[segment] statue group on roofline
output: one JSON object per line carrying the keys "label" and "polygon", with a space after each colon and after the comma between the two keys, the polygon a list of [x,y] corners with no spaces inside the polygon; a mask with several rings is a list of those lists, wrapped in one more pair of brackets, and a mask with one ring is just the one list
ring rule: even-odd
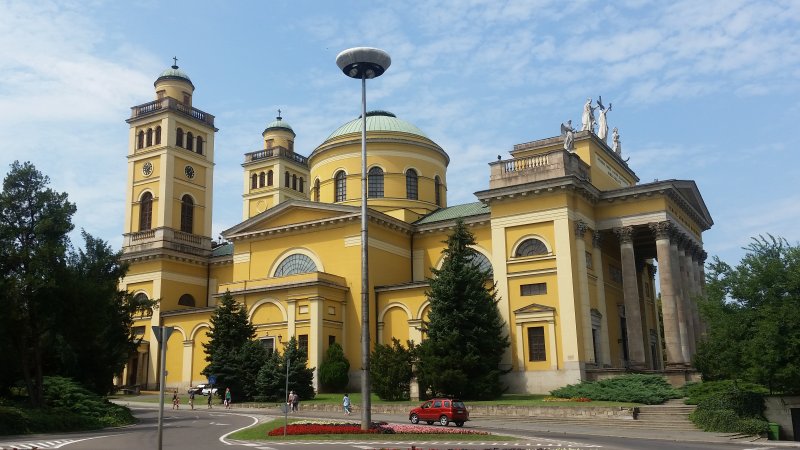
{"label": "statue group on roofline", "polygon": [[[612,110],[612,102],[606,107],[603,103],[600,95],[596,102],[596,106],[593,106],[591,98],[588,98],[584,105],[581,120],[581,131],[589,131],[596,134],[604,143],[607,143],[609,127],[607,121],[607,113]],[[566,122],[561,124],[561,134],[564,138],[564,144],[563,148],[568,151],[574,151],[574,134],[577,130],[572,125],[572,120]],[[612,149],[617,155],[621,155],[621,142],[619,136],[618,129],[614,127],[612,137]],[[599,110],[596,121],[595,114],[595,110]]]}

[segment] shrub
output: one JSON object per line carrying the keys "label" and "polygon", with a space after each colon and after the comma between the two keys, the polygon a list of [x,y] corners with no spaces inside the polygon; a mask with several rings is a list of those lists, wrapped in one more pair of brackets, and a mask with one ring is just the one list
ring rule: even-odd
{"label": "shrub", "polygon": [[[383,400],[408,400],[410,396],[410,383],[412,376],[412,351],[402,345],[399,340],[393,338],[392,346],[377,344],[372,354],[371,367],[371,381],[374,392]],[[409,348],[414,344],[408,342]]]}
{"label": "shrub", "polygon": [[644,404],[660,404],[671,398],[680,398],[680,393],[670,385],[663,377],[656,375],[649,375],[634,374],[602,380],[595,382],[583,382],[578,384],[566,386],[552,391],[551,395],[562,398],[587,398],[593,400],[643,403]]}
{"label": "shrub", "polygon": [[739,384],[729,381],[721,381],[717,382],[707,382],[708,386],[693,385],[687,391],[697,403],[697,408],[690,416],[690,420],[705,431],[722,432],[734,432],[752,435],[760,435],[768,431],[768,422],[762,417],[763,407],[763,396],[766,390],[763,386],[748,384]]}
{"label": "shrub", "polygon": [[724,392],[728,392],[735,388],[745,391],[762,394],[768,394],[769,390],[765,387],[757,384],[745,382],[738,382],[734,380],[723,380],[721,381],[708,381],[700,383],[695,383],[687,384],[684,388],[686,398],[685,403],[688,404],[696,405],[707,398]]}
{"label": "shrub", "polygon": [[[118,426],[133,423],[135,419],[127,408],[113,404],[82,387],[73,380],[61,377],[43,377],[43,389],[46,405],[52,409],[66,411],[80,417],[88,418],[85,424],[87,428],[95,428],[107,426]],[[69,421],[68,414],[62,414],[64,419]],[[79,428],[85,427],[75,424]]]}
{"label": "shrub", "polygon": [[319,369],[320,383],[325,390],[332,392],[339,392],[345,389],[349,383],[349,373],[350,363],[344,355],[343,349],[339,344],[334,342],[329,347],[326,353],[324,360],[320,365]]}

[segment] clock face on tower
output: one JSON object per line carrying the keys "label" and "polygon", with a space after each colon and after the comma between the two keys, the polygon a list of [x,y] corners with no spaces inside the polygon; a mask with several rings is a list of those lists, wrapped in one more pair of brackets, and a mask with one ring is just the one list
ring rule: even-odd
{"label": "clock face on tower", "polygon": [[192,166],[188,165],[185,168],[185,176],[189,179],[193,179],[195,175],[195,170]]}
{"label": "clock face on tower", "polygon": [[148,161],[147,163],[146,161],[142,167],[142,173],[145,177],[149,177],[153,172],[153,165],[152,163]]}

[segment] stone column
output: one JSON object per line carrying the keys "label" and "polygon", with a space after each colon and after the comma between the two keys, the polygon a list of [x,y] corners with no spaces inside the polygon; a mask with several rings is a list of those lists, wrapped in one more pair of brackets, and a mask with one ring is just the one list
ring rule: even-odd
{"label": "stone column", "polygon": [[324,298],[317,296],[309,297],[309,311],[310,321],[308,357],[308,365],[314,368],[314,372],[313,385],[316,390],[320,389],[319,378],[319,368],[322,362],[324,355],[325,336],[323,332]]}
{"label": "stone column", "polygon": [[578,276],[578,292],[580,296],[580,320],[582,331],[582,337],[584,353],[584,362],[591,364],[595,364],[594,349],[592,335],[592,328],[588,280],[588,276],[586,260],[586,247],[584,237],[587,227],[583,221],[578,221],[575,225],[575,230]]}
{"label": "stone column", "polygon": [[182,381],[189,384],[186,386],[193,386],[192,374],[193,372],[193,351],[194,339],[183,340],[183,352]]}
{"label": "stone column", "polygon": [[655,235],[661,296],[661,303],[667,366],[676,366],[683,365],[684,361],[682,352],[677,310],[677,300],[673,275],[673,267],[670,240],[672,225],[669,221],[653,223],[649,225]]}
{"label": "stone column", "polygon": [[597,361],[598,365],[611,365],[609,335],[608,321],[605,294],[605,287],[603,265],[601,246],[601,232],[596,229],[593,233],[593,251],[592,255],[593,259],[593,269],[596,276],[596,289],[597,307],[598,311],[601,315],[601,339],[600,346],[601,350],[600,361]]}
{"label": "stone column", "polygon": [[634,248],[632,239],[633,227],[623,227],[614,230],[620,240],[620,245],[623,285],[623,291],[627,329],[629,360],[631,368],[642,369],[646,367],[646,362],[642,329],[642,324]]}
{"label": "stone column", "polygon": [[689,316],[683,291],[683,286],[680,267],[680,258],[678,250],[679,242],[683,239],[683,235],[675,230],[673,226],[671,233],[670,246],[670,259],[672,264],[673,282],[677,308],[678,328],[679,329],[682,358],[683,364],[689,364],[691,360],[691,353],[689,347],[689,336],[687,326]]}
{"label": "stone column", "polygon": [[[698,286],[700,295],[703,296],[705,295],[705,274],[704,265],[708,255],[700,246],[698,254],[698,270],[699,282]],[[700,335],[703,336],[706,334],[706,325],[702,318],[700,320]]]}
{"label": "stone column", "polygon": [[699,250],[697,244],[693,244],[687,251],[686,259],[687,273],[689,278],[692,320],[692,326],[694,334],[694,345],[695,353],[701,337],[700,320],[698,304],[698,297],[700,296],[699,277],[696,260],[696,256]]}
{"label": "stone column", "polygon": [[655,303],[656,296],[655,289],[655,279],[657,272],[657,268],[652,263],[647,265],[648,269],[648,274],[650,281],[650,286],[652,286],[652,291],[654,302],[654,309],[653,314],[655,322],[653,328],[655,331],[655,340],[657,351],[659,357],[658,361],[653,361],[653,366],[654,370],[659,370],[663,369],[664,363],[664,359],[663,350],[664,346],[662,342],[661,334],[658,329],[661,325],[658,320],[658,314]]}
{"label": "stone column", "polygon": [[690,268],[688,264],[687,252],[692,243],[688,236],[683,235],[679,241],[678,251],[681,274],[681,279],[684,305],[685,309],[685,321],[687,333],[687,346],[689,353],[686,361],[690,363],[692,361],[696,348],[694,328],[694,323],[693,302],[691,290],[691,283],[689,273]]}

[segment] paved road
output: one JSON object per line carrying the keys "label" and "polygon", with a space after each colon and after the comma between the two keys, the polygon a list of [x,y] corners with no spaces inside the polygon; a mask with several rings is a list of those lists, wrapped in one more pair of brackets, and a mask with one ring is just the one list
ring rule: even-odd
{"label": "paved road", "polygon": [[[181,449],[202,450],[246,448],[262,450],[296,450],[313,447],[335,450],[372,449],[388,448],[395,449],[470,449],[539,449],[550,450],[561,449],[666,450],[689,449],[707,450],[726,449],[777,449],[790,444],[768,442],[733,442],[726,435],[698,432],[688,432],[673,436],[669,432],[652,430],[601,429],[590,426],[569,425],[561,427],[552,423],[541,424],[530,420],[510,420],[502,418],[477,418],[464,427],[519,437],[512,441],[493,442],[459,441],[455,436],[446,440],[414,441],[310,441],[262,442],[237,441],[226,438],[230,433],[263,420],[274,418],[276,411],[249,409],[232,410],[199,408],[195,410],[165,410],[163,450]],[[0,439],[0,449],[40,449],[63,448],[69,450],[148,450],[157,448],[157,410],[154,405],[132,405],[131,409],[140,421],[136,426],[86,433],[18,437],[14,439]],[[300,412],[296,417],[342,417],[338,413]],[[406,417],[374,415],[373,420],[406,423]]]}

